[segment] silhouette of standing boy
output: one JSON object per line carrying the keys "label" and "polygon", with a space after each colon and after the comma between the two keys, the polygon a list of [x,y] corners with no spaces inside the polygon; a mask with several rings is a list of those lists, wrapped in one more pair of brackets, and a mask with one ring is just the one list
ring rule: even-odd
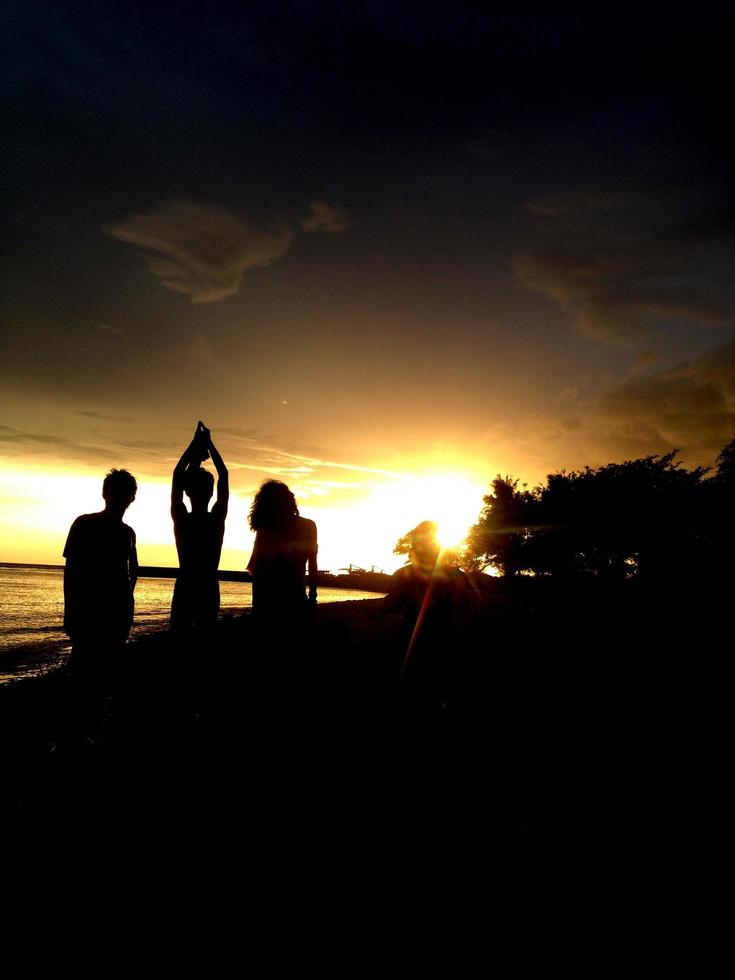
{"label": "silhouette of standing boy", "polygon": [[[174,590],[171,613],[171,627],[176,631],[213,628],[216,623],[220,600],[218,571],[229,500],[228,470],[212,441],[210,432],[200,421],[190,444],[182,455],[173,472],[171,498],[171,509],[179,562],[179,571]],[[214,479],[211,473],[201,468],[200,463],[208,457],[212,458],[218,476],[216,501],[210,512],[208,508],[214,489]],[[191,503],[191,511],[187,510],[183,500],[185,492]]]}
{"label": "silhouette of standing boy", "polygon": [[78,516],[71,526],[63,553],[66,560],[64,576],[64,628],[72,642],[71,670],[78,696],[88,709],[108,685],[118,656],[125,644],[133,621],[134,591],[138,569],[135,531],[121,520],[125,512],[136,497],[137,481],[126,469],[112,469],[104,478],[102,492],[106,507],[100,512]]}

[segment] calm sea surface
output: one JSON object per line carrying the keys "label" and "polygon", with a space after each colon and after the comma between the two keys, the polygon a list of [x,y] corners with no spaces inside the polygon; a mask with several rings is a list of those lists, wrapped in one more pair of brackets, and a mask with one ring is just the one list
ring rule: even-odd
{"label": "calm sea surface", "polygon": [[[68,656],[70,648],[68,638],[62,629],[63,615],[63,569],[0,565],[0,683],[6,683],[18,678],[46,673],[62,665]],[[174,580],[166,578],[140,578],[135,588],[135,620],[130,638],[167,628]],[[221,610],[228,612],[241,611],[252,606],[252,592],[250,583],[220,582]],[[320,588],[319,603],[369,598],[376,598],[376,594],[356,590]]]}

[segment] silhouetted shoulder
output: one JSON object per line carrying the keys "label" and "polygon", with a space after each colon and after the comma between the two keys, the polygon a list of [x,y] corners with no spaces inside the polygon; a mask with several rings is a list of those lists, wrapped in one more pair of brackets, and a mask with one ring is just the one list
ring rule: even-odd
{"label": "silhouetted shoulder", "polygon": [[411,606],[420,601],[427,584],[419,582],[412,565],[405,565],[393,573],[387,595],[383,598],[383,608],[387,611],[405,611],[406,605]]}
{"label": "silhouetted shoulder", "polygon": [[405,565],[394,572],[391,581],[391,588],[395,588],[413,580],[415,576],[411,565]]}
{"label": "silhouetted shoulder", "polygon": [[295,532],[293,540],[298,543],[300,548],[315,552],[317,548],[317,529],[316,525],[312,520],[300,517],[296,518]]}
{"label": "silhouetted shoulder", "polygon": [[95,519],[101,516],[97,513],[79,515],[73,522],[70,528],[63,551],[63,557],[68,558],[74,556],[80,545],[84,540],[89,532],[93,532],[95,524]]}
{"label": "silhouetted shoulder", "polygon": [[314,521],[299,516],[298,520],[298,524],[301,537],[305,539],[316,539],[317,535],[317,527]]}
{"label": "silhouetted shoulder", "polygon": [[71,525],[63,552],[63,556],[68,559],[79,559],[85,561],[93,555],[99,561],[99,556],[120,555],[136,547],[136,536],[133,528],[124,523],[112,521],[104,511],[95,513],[80,515]]}
{"label": "silhouetted shoulder", "polygon": [[72,524],[70,531],[91,526],[92,526],[98,522],[102,515],[98,512],[83,514],[77,517]]}
{"label": "silhouetted shoulder", "polygon": [[386,604],[391,606],[395,600],[409,589],[415,586],[417,581],[415,573],[411,565],[405,565],[394,572],[391,578],[389,589],[389,595],[385,597],[392,600]]}

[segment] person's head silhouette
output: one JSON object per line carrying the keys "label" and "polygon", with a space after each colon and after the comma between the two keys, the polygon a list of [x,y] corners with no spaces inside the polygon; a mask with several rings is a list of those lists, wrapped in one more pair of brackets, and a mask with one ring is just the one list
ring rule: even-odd
{"label": "person's head silhouette", "polygon": [[437,538],[438,528],[436,522],[427,520],[420,523],[410,532],[410,542],[411,546],[410,557],[412,565],[419,570],[432,571],[438,560],[441,548]]}
{"label": "person's head silhouette", "polygon": [[137,491],[137,482],[131,473],[124,469],[113,468],[108,473],[103,482],[102,493],[106,511],[120,518],[135,499]]}
{"label": "person's head silhouette", "polygon": [[183,489],[189,498],[192,506],[192,511],[206,510],[214,490],[214,478],[211,472],[198,467],[188,471],[185,477]]}
{"label": "person's head silhouette", "polygon": [[288,526],[299,513],[294,496],[286,484],[279,481],[271,480],[264,483],[254,498],[249,517],[250,526],[254,531],[268,529],[275,530]]}

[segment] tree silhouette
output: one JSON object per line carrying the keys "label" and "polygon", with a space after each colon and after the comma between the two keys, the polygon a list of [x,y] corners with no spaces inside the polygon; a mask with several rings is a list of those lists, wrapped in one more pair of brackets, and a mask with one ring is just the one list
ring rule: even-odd
{"label": "tree silhouette", "polygon": [[728,443],[716,458],[717,468],[712,478],[704,482],[703,491],[703,499],[700,505],[700,522],[702,530],[699,542],[700,547],[698,557],[700,568],[708,571],[710,578],[718,578],[723,582],[732,578],[732,566],[735,553],[735,511],[732,504],[735,499],[735,439]]}
{"label": "tree silhouette", "polygon": [[731,486],[735,486],[735,438],[729,444],[725,446],[716,459],[717,467],[715,478],[719,483]]}
{"label": "tree silhouette", "polygon": [[536,513],[538,506],[538,493],[518,488],[519,481],[507,475],[504,479],[498,474],[491,484],[492,492],[483,498],[484,506],[477,523],[469,530],[467,541],[467,551],[479,564],[480,569],[493,565],[503,576],[512,576],[529,567],[526,553],[531,535],[531,527],[537,522]]}
{"label": "tree silhouette", "polygon": [[649,575],[681,564],[681,556],[692,550],[698,490],[706,470],[701,468],[690,471],[679,465],[677,449],[667,453],[575,472],[550,476],[540,494],[541,542],[546,567],[539,570],[555,573],[579,573],[619,580],[636,574]]}
{"label": "tree silhouette", "polygon": [[468,551],[482,567],[495,566],[505,577],[528,573],[563,577],[584,575],[614,581],[635,577],[652,580],[682,575],[712,563],[716,528],[732,527],[726,500],[735,479],[735,440],[719,455],[717,477],[706,481],[707,468],[686,469],[677,458],[679,450],[584,470],[549,474],[545,485],[529,491],[510,476],[495,478],[478,520],[468,535]]}

